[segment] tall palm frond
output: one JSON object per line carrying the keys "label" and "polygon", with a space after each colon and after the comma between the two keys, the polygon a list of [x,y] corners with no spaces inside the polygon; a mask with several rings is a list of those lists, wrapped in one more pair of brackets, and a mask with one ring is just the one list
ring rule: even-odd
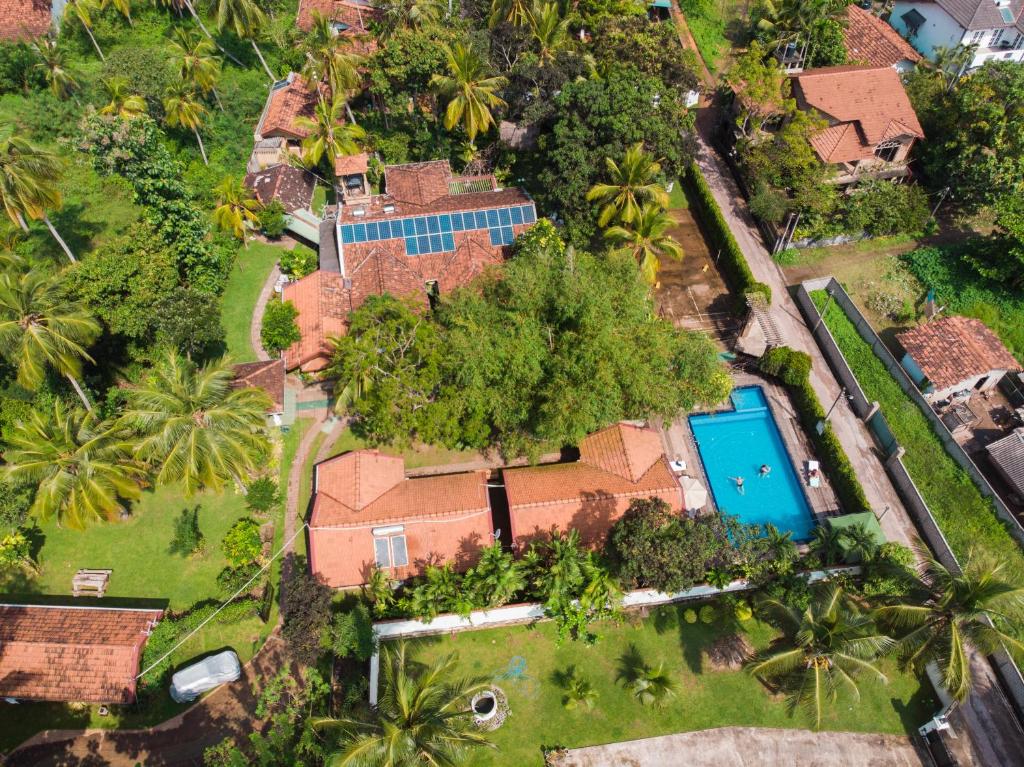
{"label": "tall palm frond", "polygon": [[450,131],[461,123],[472,144],[477,135],[488,131],[495,123],[491,108],[505,107],[505,102],[496,94],[507,82],[505,77],[489,75],[485,62],[474,50],[472,46],[458,43],[446,50],[448,75],[434,74],[431,80],[431,86],[447,103],[444,120],[445,127]]}

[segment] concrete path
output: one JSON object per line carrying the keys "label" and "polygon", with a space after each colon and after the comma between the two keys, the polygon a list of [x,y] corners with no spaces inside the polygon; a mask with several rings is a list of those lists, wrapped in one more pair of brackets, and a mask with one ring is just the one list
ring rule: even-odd
{"label": "concrete path", "polygon": [[806,730],[778,730],[763,728],[728,727],[569,750],[549,761],[552,767],[715,767],[763,767],[767,765],[783,765],[790,767],[919,767],[925,764],[908,738],[890,735],[833,732],[819,733]]}
{"label": "concrete path", "polygon": [[[756,279],[770,285],[773,294],[771,314],[787,345],[811,354],[812,361],[811,384],[826,410],[840,395],[840,389],[791,296],[782,270],[772,259],[737,187],[724,162],[710,149],[707,131],[714,121],[698,119],[703,134],[699,138],[700,151],[697,160],[732,232],[741,248]],[[993,767],[1024,765],[1024,731],[1005,698],[986,659],[976,653],[972,660],[972,670],[977,681],[975,691],[960,710],[971,740],[977,763]],[[916,529],[889,480],[866,427],[856,416],[844,398],[833,410],[830,423],[850,460],[888,539],[908,544],[918,537]]]}
{"label": "concrete path", "polygon": [[263,349],[261,339],[262,321],[266,306],[271,298],[275,297],[274,286],[281,273],[279,265],[275,264],[266,281],[256,302],[250,324],[250,342],[257,359],[263,361],[271,359],[270,355]]}

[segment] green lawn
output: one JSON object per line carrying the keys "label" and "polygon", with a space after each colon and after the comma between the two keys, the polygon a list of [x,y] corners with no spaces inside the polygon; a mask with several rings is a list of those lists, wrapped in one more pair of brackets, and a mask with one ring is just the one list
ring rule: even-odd
{"label": "green lawn", "polygon": [[226,349],[235,362],[256,361],[257,355],[250,342],[250,325],[254,308],[260,293],[273,267],[285,249],[278,245],[252,242],[248,248],[240,251],[223,296],[222,305],[222,322],[226,332]]}
{"label": "green lawn", "polygon": [[727,36],[730,17],[739,12],[738,5],[732,0],[679,0],[679,4],[701,56],[709,70],[714,73],[723,68],[725,58],[731,47],[731,43]]}
{"label": "green lawn", "polygon": [[[963,563],[970,552],[1005,564],[1004,578],[1016,583],[1024,583],[1024,553],[997,515],[991,502],[983,496],[967,474],[946,451],[924,414],[904,392],[840,308],[833,301],[826,311],[824,320],[869,400],[880,402],[882,412],[898,441],[907,450],[902,460],[958,559]],[[820,309],[827,299],[824,291],[817,291],[811,296]]]}
{"label": "green lawn", "polygon": [[[471,764],[524,767],[542,764],[541,747],[577,747],[730,725],[786,728],[807,727],[802,715],[790,716],[784,698],[772,694],[743,670],[712,670],[703,649],[729,633],[723,627],[684,623],[680,605],[656,608],[649,619],[598,625],[599,641],[594,647],[568,641],[558,646],[553,623],[460,633],[449,637],[420,639],[413,649],[416,659],[425,660],[457,650],[463,674],[490,679],[508,695],[511,715],[491,736],[498,750],[480,753]],[[898,672],[889,660],[882,664],[890,680],[888,686],[862,681],[860,702],[843,697],[824,720],[823,729],[905,734],[922,724],[939,706],[917,678]],[[637,703],[616,680],[619,659],[633,644],[648,665],[663,663],[680,685],[677,697],[662,708],[646,708]],[[574,665],[599,693],[594,709],[566,710],[562,704],[563,691],[557,677]],[[752,647],[765,648],[773,636],[772,628],[753,621],[745,624]]]}
{"label": "green lawn", "polygon": [[[385,446],[381,448],[382,452],[404,457],[407,469],[463,463],[482,460],[483,456],[478,452],[470,450],[462,451],[452,450],[442,446],[419,443],[415,443],[407,448],[402,449]],[[330,449],[330,457],[367,447],[367,443],[356,435],[349,429],[345,429],[338,437]]]}
{"label": "green lawn", "polygon": [[673,183],[673,187],[669,195],[669,210],[686,209],[689,207],[689,202],[680,180],[676,179]]}

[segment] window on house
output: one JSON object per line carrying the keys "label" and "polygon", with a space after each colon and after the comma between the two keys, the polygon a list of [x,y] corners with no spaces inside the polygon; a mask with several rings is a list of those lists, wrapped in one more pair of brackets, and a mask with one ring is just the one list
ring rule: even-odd
{"label": "window on house", "polygon": [[898,141],[886,141],[880,143],[874,150],[875,156],[886,162],[892,162],[895,158],[902,144]]}
{"label": "window on house", "polygon": [[986,31],[982,30],[972,32],[968,40],[968,44],[973,45],[979,45],[984,37]]}
{"label": "window on house", "polygon": [[993,31],[989,43],[989,47],[997,47],[1002,39],[1004,31],[1003,29],[998,29]]}
{"label": "window on house", "polygon": [[408,565],[408,554],[405,534],[396,534],[398,535],[375,536],[374,543],[375,565],[381,569],[396,568]]}
{"label": "window on house", "polygon": [[1024,47],[1024,32],[1018,33],[1017,34],[1011,47],[1016,50]]}

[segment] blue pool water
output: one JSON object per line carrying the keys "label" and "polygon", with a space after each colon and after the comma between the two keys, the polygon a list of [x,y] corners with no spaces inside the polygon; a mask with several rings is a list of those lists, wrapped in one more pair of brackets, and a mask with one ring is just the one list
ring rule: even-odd
{"label": "blue pool water", "polygon": [[[689,420],[715,501],[720,511],[737,516],[741,522],[751,524],[772,524],[782,532],[791,531],[794,541],[809,539],[814,525],[812,514],[801,487],[799,478],[787,451],[761,388],[752,386],[734,389],[731,395],[734,411],[690,416]],[[744,477],[744,491],[741,495],[731,477]],[[772,469],[767,477],[759,477],[759,469],[765,463]]]}

